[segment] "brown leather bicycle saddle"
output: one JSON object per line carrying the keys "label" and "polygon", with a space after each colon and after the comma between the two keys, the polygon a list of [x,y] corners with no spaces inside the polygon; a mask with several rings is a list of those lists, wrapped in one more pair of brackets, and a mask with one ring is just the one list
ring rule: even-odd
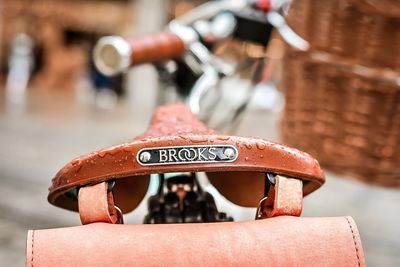
{"label": "brown leather bicycle saddle", "polygon": [[49,202],[57,206],[72,210],[78,210],[77,200],[70,196],[77,188],[90,184],[94,184],[105,181],[115,180],[114,194],[115,202],[123,213],[131,211],[140,203],[147,191],[150,174],[178,172],[205,172],[213,185],[228,199],[234,203],[243,206],[257,206],[264,193],[264,179],[267,172],[303,179],[303,193],[306,195],[319,188],[325,181],[323,173],[317,161],[309,155],[296,149],[256,138],[221,135],[208,128],[194,116],[184,104],[176,104],[161,107],[157,109],[148,130],[142,135],[137,137],[131,142],[114,146],[85,155],[71,161],[58,172],[53,179],[48,198]]}

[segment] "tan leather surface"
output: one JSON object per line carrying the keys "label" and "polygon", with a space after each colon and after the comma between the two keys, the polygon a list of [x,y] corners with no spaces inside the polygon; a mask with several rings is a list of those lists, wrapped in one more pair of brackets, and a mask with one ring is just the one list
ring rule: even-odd
{"label": "tan leather surface", "polygon": [[131,59],[132,65],[136,65],[144,63],[151,63],[168,59],[179,58],[185,51],[185,45],[183,41],[176,35],[172,33],[165,32],[155,34],[141,37],[133,38],[127,40],[130,45],[132,50]]}
{"label": "tan leather surface", "polygon": [[79,191],[78,198],[78,204],[80,217],[82,224],[87,224],[97,222],[116,223],[118,219],[117,211],[115,209],[113,196],[111,192],[107,192],[108,186],[106,182],[102,182],[94,185],[82,187]]}
{"label": "tan leather surface", "polygon": [[365,263],[361,242],[356,225],[351,217],[319,218],[302,218],[286,216],[255,221],[227,223],[160,225],[117,225],[98,223],[75,227],[45,230],[29,231],[27,242],[27,259],[26,266],[208,266],[338,266],[344,267],[349,266],[364,267]]}
{"label": "tan leather surface", "polygon": [[276,182],[274,186],[271,187],[268,193],[267,199],[261,203],[261,216],[266,218],[284,215],[300,216],[302,211],[303,203],[302,181],[301,180],[289,178],[277,175],[275,179]]}
{"label": "tan leather surface", "polygon": [[[114,193],[116,205],[120,207],[124,213],[132,210],[139,204],[147,189],[149,174],[156,173],[181,172],[206,172],[214,186],[231,201],[241,206],[257,206],[259,201],[263,197],[264,179],[264,172],[271,172],[290,177],[300,178],[305,181],[303,191],[305,195],[319,188],[324,182],[324,175],[317,161],[307,154],[298,150],[257,138],[220,135],[208,128],[195,117],[184,104],[177,104],[158,108],[152,120],[151,125],[147,132],[128,143],[114,146],[85,155],[72,161],[63,167],[53,179],[48,198],[49,202],[57,206],[77,211],[77,204],[71,199],[65,197],[63,193],[77,186],[100,182],[113,179],[117,181]],[[138,151],[143,148],[174,146],[185,146],[187,145],[231,145],[236,147],[238,151],[238,158],[233,162],[204,163],[146,166],[140,165],[136,159]],[[124,185],[119,185],[122,178]]]}

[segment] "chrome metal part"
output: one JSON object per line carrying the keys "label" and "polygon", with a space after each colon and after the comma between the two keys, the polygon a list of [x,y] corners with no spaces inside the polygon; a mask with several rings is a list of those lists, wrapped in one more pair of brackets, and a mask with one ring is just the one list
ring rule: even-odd
{"label": "chrome metal part", "polygon": [[103,37],[99,40],[94,49],[93,54],[94,62],[99,71],[106,75],[114,75],[121,72],[125,71],[129,68],[131,59],[131,47],[127,41],[123,38],[119,36],[106,36],[108,37]]}

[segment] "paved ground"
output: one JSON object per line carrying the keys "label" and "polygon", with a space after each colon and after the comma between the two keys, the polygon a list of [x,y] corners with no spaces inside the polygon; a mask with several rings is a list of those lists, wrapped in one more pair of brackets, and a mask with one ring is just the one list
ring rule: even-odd
{"label": "paved ground", "polygon": [[[6,111],[4,95],[0,95],[0,247],[0,266],[20,266],[24,264],[25,252],[25,238],[27,229],[35,229],[79,225],[78,214],[56,208],[48,204],[46,199],[47,191],[51,178],[61,166],[76,156],[130,139],[144,130],[149,119],[153,104],[154,91],[134,89],[126,100],[122,102],[112,111],[97,110],[86,102],[78,101],[73,94],[62,94],[30,92],[26,111],[19,114],[12,114]],[[360,230],[367,260],[368,266],[400,266],[400,191],[386,189],[370,186],[332,175],[328,175],[328,182],[324,187],[307,198],[305,202],[304,216],[334,216],[350,215],[354,217]],[[241,134],[267,137],[275,139],[277,115],[252,107],[239,130]],[[126,218],[127,223],[141,222],[141,211]],[[254,210],[244,210],[237,216],[243,219],[251,219],[254,215]],[[146,83],[140,82],[140,88],[146,88]],[[224,201],[220,198],[219,203],[225,205]]]}

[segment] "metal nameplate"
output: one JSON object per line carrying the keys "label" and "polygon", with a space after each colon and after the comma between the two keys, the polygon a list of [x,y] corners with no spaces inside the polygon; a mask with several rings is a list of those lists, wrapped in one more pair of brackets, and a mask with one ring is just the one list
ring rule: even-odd
{"label": "metal nameplate", "polygon": [[199,145],[195,146],[171,146],[167,147],[145,148],[140,150],[137,155],[137,160],[140,164],[145,166],[152,165],[162,165],[183,164],[206,163],[231,162],[235,161],[238,156],[238,150],[233,145]]}

